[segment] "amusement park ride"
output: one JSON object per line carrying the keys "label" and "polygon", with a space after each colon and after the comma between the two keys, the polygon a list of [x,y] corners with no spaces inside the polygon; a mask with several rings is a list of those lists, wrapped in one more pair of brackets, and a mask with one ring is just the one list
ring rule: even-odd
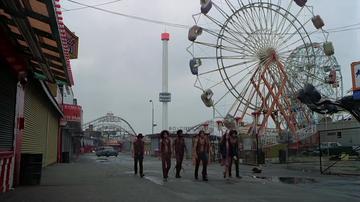
{"label": "amusement park ride", "polygon": [[323,29],[325,24],[322,18],[314,13],[314,8],[308,4],[307,0],[211,0],[201,0],[201,12],[193,15],[195,25],[189,29],[188,38],[192,43],[187,49],[192,57],[189,63],[191,72],[196,78],[194,86],[202,91],[201,99],[206,106],[213,109],[214,117],[222,117],[216,122],[225,129],[238,129],[245,125],[251,125],[248,133],[252,135],[267,136],[266,132],[269,128],[277,130],[279,134],[291,134],[291,139],[296,143],[307,137],[315,134],[314,126],[323,116],[314,114],[309,108],[298,99],[298,92],[308,84],[314,86],[323,99],[335,101],[343,95],[342,77],[339,64],[334,56],[334,47],[328,39],[328,33]]}
{"label": "amusement park ride", "polygon": [[115,138],[123,140],[132,140],[132,138],[136,136],[136,133],[132,126],[124,119],[120,117],[116,116],[112,113],[107,113],[106,115],[96,119],[87,123],[83,124],[83,130],[87,130],[88,129],[101,132],[102,136],[109,139],[110,137],[113,139]]}

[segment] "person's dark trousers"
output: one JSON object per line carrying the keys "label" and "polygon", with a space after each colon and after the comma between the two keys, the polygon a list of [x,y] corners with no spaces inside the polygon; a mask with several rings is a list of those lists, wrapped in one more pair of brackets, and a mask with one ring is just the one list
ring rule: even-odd
{"label": "person's dark trousers", "polygon": [[201,153],[203,154],[200,154],[196,160],[195,169],[195,179],[198,179],[198,171],[200,163],[201,160],[203,167],[202,172],[202,176],[204,180],[207,179],[207,166],[208,162],[207,155],[205,153]]}
{"label": "person's dark trousers", "polygon": [[229,176],[231,176],[232,166],[233,162],[235,165],[236,177],[239,177],[239,159],[237,158],[236,160],[232,159],[229,167]]}
{"label": "person's dark trousers", "polygon": [[135,156],[134,159],[134,171],[136,175],[138,170],[137,167],[137,166],[139,162],[140,176],[144,175],[143,174],[143,157],[141,156]]}
{"label": "person's dark trousers", "polygon": [[171,157],[165,156],[167,157],[162,157],[162,166],[163,174],[163,178],[168,178],[168,174],[171,166]]}
{"label": "person's dark trousers", "polygon": [[181,155],[177,155],[179,156],[176,156],[176,177],[180,177],[180,173],[182,166],[183,158],[183,154],[181,157]]}

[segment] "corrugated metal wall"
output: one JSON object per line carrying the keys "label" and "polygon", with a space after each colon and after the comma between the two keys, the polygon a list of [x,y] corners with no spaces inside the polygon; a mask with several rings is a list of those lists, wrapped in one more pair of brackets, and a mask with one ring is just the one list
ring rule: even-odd
{"label": "corrugated metal wall", "polygon": [[13,146],[14,132],[15,113],[16,95],[17,84],[17,80],[15,76],[11,75],[9,71],[7,71],[7,67],[2,66],[0,62],[0,150],[12,150]]}
{"label": "corrugated metal wall", "polygon": [[23,138],[22,143],[21,152],[24,153],[39,154],[43,154],[45,149],[46,136],[47,126],[47,109],[45,99],[43,94],[41,90],[43,90],[39,86],[29,83],[25,90],[25,96],[24,117],[25,121]]}
{"label": "corrugated metal wall", "polygon": [[56,116],[55,112],[52,112],[51,110],[49,111],[48,112],[48,122],[47,137],[46,154],[46,162],[45,160],[46,165],[50,165],[51,164],[56,163],[57,157],[57,146],[58,130],[59,126],[58,125],[58,119]]}
{"label": "corrugated metal wall", "polygon": [[59,129],[58,120],[58,116],[49,100],[44,93],[42,88],[37,81],[33,81],[26,86],[25,93],[25,107],[24,111],[25,125],[23,138],[21,151],[22,153],[37,154],[43,154],[43,167],[48,165],[56,162],[57,158],[57,149],[58,127]]}

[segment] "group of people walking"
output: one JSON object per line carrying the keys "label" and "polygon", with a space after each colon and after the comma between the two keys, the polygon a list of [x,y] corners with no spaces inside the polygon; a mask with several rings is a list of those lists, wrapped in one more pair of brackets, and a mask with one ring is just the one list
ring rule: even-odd
{"label": "group of people walking", "polygon": [[[173,152],[176,160],[175,169],[176,171],[175,178],[181,178],[180,174],[185,153],[187,150],[182,130],[177,130],[177,136],[171,144],[170,134],[168,130],[163,130],[160,134],[160,148],[163,178],[165,182],[168,179],[171,166],[171,159]],[[239,159],[237,131],[235,129],[225,133],[221,139],[220,143],[221,163],[225,168],[223,177],[228,179],[231,175],[232,164],[235,163],[236,173],[236,177],[239,177]],[[208,181],[207,168],[209,160],[209,156],[211,148],[209,136],[203,131],[200,131],[198,135],[196,136],[193,147],[194,152],[195,168],[194,176],[197,181],[198,179],[198,172],[201,162],[202,166],[202,181]],[[144,177],[143,169],[144,147],[144,143],[142,134],[138,134],[136,141],[133,143],[134,169],[135,175],[137,175],[138,167],[138,163],[140,168],[140,177]]]}

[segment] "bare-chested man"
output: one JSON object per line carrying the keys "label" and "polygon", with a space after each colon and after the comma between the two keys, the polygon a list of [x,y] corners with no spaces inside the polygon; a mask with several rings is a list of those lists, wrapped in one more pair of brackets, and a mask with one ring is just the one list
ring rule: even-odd
{"label": "bare-chested man", "polygon": [[178,130],[177,133],[177,137],[174,141],[173,146],[175,154],[176,160],[176,178],[181,178],[180,173],[180,172],[182,168],[182,164],[184,156],[185,150],[186,152],[186,148],[185,141],[183,136],[183,132],[182,130]]}
{"label": "bare-chested man", "polygon": [[210,146],[209,140],[208,139],[205,135],[205,133],[204,131],[200,131],[198,137],[198,139],[195,146],[196,153],[195,156],[195,162],[196,160],[195,167],[195,179],[198,179],[198,171],[200,163],[201,160],[203,166],[202,173],[202,177],[203,181],[208,181],[207,172],[208,157]]}
{"label": "bare-chested man", "polygon": [[161,143],[160,147],[162,163],[163,177],[165,181],[167,180],[169,171],[171,166],[171,141],[169,137],[170,134],[169,133],[167,130],[163,130],[160,134],[161,138]]}

